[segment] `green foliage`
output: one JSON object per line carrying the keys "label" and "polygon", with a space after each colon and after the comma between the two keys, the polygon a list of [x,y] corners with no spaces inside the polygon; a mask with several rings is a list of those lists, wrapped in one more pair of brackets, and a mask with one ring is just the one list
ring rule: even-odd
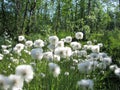
{"label": "green foliage", "polygon": [[[23,34],[38,33],[42,33],[42,29],[49,30],[49,26],[51,27],[51,31],[54,32],[59,32],[59,30],[65,30],[74,32],[75,31],[81,31],[80,29],[84,27],[86,25],[88,25],[90,29],[90,32],[92,32],[103,29],[104,30],[112,30],[116,28],[119,29],[119,19],[120,13],[117,7],[117,5],[113,5],[108,2],[109,0],[105,1],[104,0],[100,1],[90,0],[74,0],[76,1],[70,0],[65,0],[59,1],[61,0],[53,1],[55,0],[48,1],[44,0],[42,1],[30,0],[32,1],[26,0],[27,1],[20,0],[22,1],[6,0],[7,1],[1,0],[3,1],[0,1],[1,6],[0,13],[1,20],[0,25],[0,33],[3,34],[4,34],[5,30],[9,35],[13,37],[16,36]],[[109,1],[111,2],[116,2],[118,1]],[[111,9],[114,8],[114,11]],[[103,9],[106,8],[107,6],[107,9]]]}

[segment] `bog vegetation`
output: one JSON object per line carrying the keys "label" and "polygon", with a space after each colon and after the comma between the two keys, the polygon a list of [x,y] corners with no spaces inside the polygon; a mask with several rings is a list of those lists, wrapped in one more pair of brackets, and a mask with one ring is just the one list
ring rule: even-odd
{"label": "bog vegetation", "polygon": [[119,90],[120,88],[119,81],[120,83],[120,41],[120,0],[1,0],[0,3],[0,65],[0,90]]}

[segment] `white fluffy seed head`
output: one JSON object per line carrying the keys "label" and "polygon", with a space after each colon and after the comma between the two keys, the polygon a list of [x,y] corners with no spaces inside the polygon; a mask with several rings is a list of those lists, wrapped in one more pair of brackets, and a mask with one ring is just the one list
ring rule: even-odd
{"label": "white fluffy seed head", "polygon": [[33,79],[34,75],[33,69],[32,66],[28,65],[20,65],[16,67],[16,75],[22,76],[20,77],[24,79],[22,80],[26,80],[24,81],[29,82]]}
{"label": "white fluffy seed head", "polygon": [[53,60],[58,62],[59,60],[60,62],[60,56],[58,55],[54,55],[53,58]]}
{"label": "white fluffy seed head", "polygon": [[44,41],[40,39],[36,40],[34,42],[34,47],[39,47],[37,48],[44,47]]}
{"label": "white fluffy seed head", "polygon": [[43,54],[43,58],[49,61],[53,61],[53,52],[46,52]]}
{"label": "white fluffy seed head", "polygon": [[0,54],[0,60],[2,60],[4,56],[3,54]]}
{"label": "white fluffy seed head", "polygon": [[65,72],[64,74],[65,76],[69,76],[69,72]]}
{"label": "white fluffy seed head", "polygon": [[0,75],[0,90],[7,90],[9,86],[8,83],[8,78],[3,75]]}
{"label": "white fluffy seed head", "polygon": [[48,64],[50,72],[52,73],[54,77],[58,77],[60,73],[60,68],[57,64],[53,63],[50,63]]}
{"label": "white fluffy seed head", "polygon": [[18,45],[17,43],[15,47],[19,50],[20,50],[24,49],[24,44],[20,43],[18,43]]}
{"label": "white fluffy seed head", "polygon": [[16,45],[13,49],[14,52],[19,54],[24,48],[24,44],[20,43],[16,44]]}
{"label": "white fluffy seed head", "polygon": [[87,45],[92,45],[92,41],[87,41]]}
{"label": "white fluffy seed head", "polygon": [[75,35],[76,39],[83,39],[83,33],[81,32],[77,32]]}
{"label": "white fluffy seed head", "polygon": [[100,51],[100,46],[98,45],[93,45],[91,48],[92,52],[99,53]]}
{"label": "white fluffy seed head", "polygon": [[91,53],[88,57],[93,60],[98,60],[99,58],[99,54],[95,53]]}
{"label": "white fluffy seed head", "polygon": [[50,36],[49,39],[50,44],[54,44],[55,45],[59,40],[60,39],[56,36]]}
{"label": "white fluffy seed head", "polygon": [[86,62],[82,62],[78,64],[78,69],[80,72],[81,73],[85,73],[85,74],[90,72],[89,67],[89,62],[85,61]]}
{"label": "white fluffy seed head", "polygon": [[100,59],[102,59],[108,57],[107,54],[108,53],[100,52],[99,55]]}
{"label": "white fluffy seed head", "polygon": [[72,55],[72,51],[70,47],[65,47],[65,49],[64,49],[66,53],[66,57],[70,57]]}
{"label": "white fluffy seed head", "polygon": [[3,50],[3,54],[9,54],[11,52],[9,50],[5,49]]}
{"label": "white fluffy seed head", "polygon": [[113,71],[119,67],[115,64],[114,65],[110,65],[109,67],[111,71]]}
{"label": "white fluffy seed head", "polygon": [[72,37],[71,36],[67,36],[65,39],[65,42],[68,43],[72,42]]}
{"label": "white fluffy seed head", "polygon": [[22,34],[21,36],[18,36],[18,41],[20,41],[20,42],[25,40],[25,38]]}
{"label": "white fluffy seed head", "polygon": [[43,49],[41,48],[35,48],[37,49],[32,49],[31,51],[31,55],[33,59],[36,59],[41,60],[43,57]]}
{"label": "white fluffy seed head", "polygon": [[119,77],[120,77],[120,68],[116,68],[114,71],[115,75]]}
{"label": "white fluffy seed head", "polygon": [[76,50],[81,48],[81,44],[77,42],[71,42],[70,45],[74,51],[75,50]]}
{"label": "white fluffy seed head", "polygon": [[8,46],[6,45],[1,45],[2,49],[7,49]]}
{"label": "white fluffy seed head", "polygon": [[55,49],[55,55],[58,55],[62,58],[66,58],[71,56],[72,55],[72,51],[70,47],[59,47]]}
{"label": "white fluffy seed head", "polygon": [[62,41],[58,41],[55,46],[56,47],[64,47],[64,42]]}
{"label": "white fluffy seed head", "polygon": [[29,40],[25,42],[25,45],[28,47],[32,47],[33,43],[31,40]]}
{"label": "white fluffy seed head", "polygon": [[11,74],[8,78],[10,87],[11,89],[14,88],[22,88],[23,86],[23,80],[20,76]]}
{"label": "white fluffy seed head", "polygon": [[99,43],[97,44],[99,47],[103,47],[103,43]]}
{"label": "white fluffy seed head", "polygon": [[66,50],[65,52],[64,47],[59,47],[55,49],[55,55],[59,55],[61,57],[65,58],[66,56]]}
{"label": "white fluffy seed head", "polygon": [[91,90],[93,90],[94,85],[93,80],[89,79],[83,79],[79,81],[78,80],[77,85],[82,87],[83,88],[87,88]]}
{"label": "white fluffy seed head", "polygon": [[105,57],[107,58],[103,58],[102,61],[101,59],[102,63],[106,64],[106,66],[110,65],[112,63],[112,59],[109,57]]}

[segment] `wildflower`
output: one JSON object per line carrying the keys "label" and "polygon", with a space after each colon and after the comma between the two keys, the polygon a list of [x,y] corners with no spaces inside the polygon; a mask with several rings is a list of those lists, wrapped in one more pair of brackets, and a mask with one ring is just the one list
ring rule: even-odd
{"label": "wildflower", "polygon": [[93,86],[94,86],[93,80],[89,79],[83,79],[79,81],[78,80],[77,85],[82,87],[83,89],[84,90],[89,90],[87,89],[93,90]]}
{"label": "wildflower", "polygon": [[103,43],[99,43],[97,44],[99,47],[103,47]]}
{"label": "wildflower", "polygon": [[85,50],[91,50],[91,49],[93,45],[84,45],[83,48]]}
{"label": "wildflower", "polygon": [[111,71],[113,71],[119,67],[115,64],[114,65],[110,65],[109,67]]}
{"label": "wildflower", "polygon": [[81,57],[86,57],[87,55],[87,51],[85,50],[80,50],[82,51],[76,50],[73,52],[74,56]]}
{"label": "wildflower", "polygon": [[56,48],[54,53],[56,54],[54,55],[59,55],[61,57],[65,58],[66,56],[66,52],[64,47],[58,47]]}
{"label": "wildflower", "polygon": [[89,62],[85,61],[86,62],[82,62],[78,64],[78,69],[80,72],[81,73],[89,73],[90,72],[89,67]]}
{"label": "wildflower", "polygon": [[65,42],[65,38],[63,38],[59,41],[61,41]]}
{"label": "wildflower", "polygon": [[67,43],[70,43],[72,41],[72,37],[71,36],[67,36],[65,39],[66,44]]}
{"label": "wildflower", "polygon": [[92,41],[95,43],[97,43],[97,40],[95,39]]}
{"label": "wildflower", "polygon": [[97,67],[98,63],[98,61],[89,61],[89,70],[90,70],[94,71]]}
{"label": "wildflower", "polygon": [[70,47],[59,47],[55,49],[55,55],[58,55],[63,58],[70,57],[72,55],[72,51]]}
{"label": "wildflower", "polygon": [[115,75],[119,77],[120,77],[120,68],[116,68],[114,71]]}
{"label": "wildflower", "polygon": [[56,47],[64,47],[64,42],[63,41],[59,41],[56,43]]}
{"label": "wildflower", "polygon": [[65,76],[69,76],[69,72],[65,72],[64,74]]}
{"label": "wildflower", "polygon": [[106,53],[103,52],[99,53],[100,60],[101,59],[108,57]]}
{"label": "wildflower", "polygon": [[40,75],[43,79],[46,75],[44,73],[40,73]]}
{"label": "wildflower", "polygon": [[74,59],[73,60],[73,65],[74,65],[78,64],[78,60]]}
{"label": "wildflower", "polygon": [[81,48],[81,44],[77,42],[71,42],[70,45],[74,51],[75,50],[76,50]]}
{"label": "wildflower", "polygon": [[105,57],[107,58],[103,58],[102,62],[108,66],[109,65],[112,63],[112,59],[109,57]]}
{"label": "wildflower", "polygon": [[83,45],[83,49],[86,50],[88,49],[88,45]]}
{"label": "wildflower", "polygon": [[8,81],[7,77],[3,76],[5,75],[0,75],[0,90],[7,90],[9,86],[8,85]]}
{"label": "wildflower", "polygon": [[42,54],[43,50],[42,48],[35,48],[37,49],[32,49],[31,51],[31,55],[33,59],[36,59],[41,60],[43,57],[43,52]]}
{"label": "wildflower", "polygon": [[52,73],[54,77],[58,77],[58,76],[60,73],[60,68],[57,64],[53,63],[50,63],[48,64],[50,72]]}
{"label": "wildflower", "polygon": [[3,54],[0,54],[0,60],[2,60],[4,56]]}
{"label": "wildflower", "polygon": [[92,41],[87,41],[87,45],[92,45]]}
{"label": "wildflower", "polygon": [[50,44],[54,44],[55,45],[59,40],[60,39],[56,36],[50,36],[49,39]]}
{"label": "wildflower", "polygon": [[25,37],[21,35],[22,36],[18,36],[18,41],[20,41],[20,42],[26,39],[25,38]]}
{"label": "wildflower", "polygon": [[95,53],[91,53],[90,55],[90,59],[94,60],[98,60],[99,58],[99,54]]}
{"label": "wildflower", "polygon": [[24,90],[22,88],[12,87],[14,88],[10,88],[13,90]]}
{"label": "wildflower", "polygon": [[8,78],[10,87],[11,90],[15,90],[16,87],[16,89],[17,90],[19,90],[17,88],[22,88],[23,86],[23,80],[20,76],[11,74]]}
{"label": "wildflower", "polygon": [[20,77],[24,79],[23,80],[27,81],[25,82],[30,82],[33,78],[34,73],[33,70],[32,66],[30,65],[20,65],[16,67],[16,75],[22,76]]}
{"label": "wildflower", "polygon": [[2,49],[7,49],[7,45],[1,45]]}
{"label": "wildflower", "polygon": [[55,49],[55,45],[54,44],[50,44],[46,47],[52,51],[56,50]]}
{"label": "wildflower", "polygon": [[34,46],[40,48],[38,47],[43,47],[44,45],[44,41],[40,39],[34,41]]}
{"label": "wildflower", "polygon": [[3,50],[3,54],[9,54],[11,52],[9,50],[5,49]]}
{"label": "wildflower", "polygon": [[16,45],[13,49],[14,52],[16,53],[20,53],[24,48],[24,44],[18,43],[20,44],[16,44]]}
{"label": "wildflower", "polygon": [[83,33],[81,32],[77,32],[75,35],[76,39],[83,39]]}
{"label": "wildflower", "polygon": [[97,67],[101,69],[106,69],[107,67],[106,63],[101,62],[99,63],[98,63]]}
{"label": "wildflower", "polygon": [[17,64],[19,64],[19,60],[17,59],[13,59],[15,58],[11,59],[11,61]]}
{"label": "wildflower", "polygon": [[53,58],[54,61],[60,61],[60,56],[58,55],[54,55]]}
{"label": "wildflower", "polygon": [[25,42],[25,45],[28,47],[32,47],[33,43],[33,42],[29,40]]}
{"label": "wildflower", "polygon": [[53,53],[51,52],[46,52],[43,54],[43,58],[49,60],[47,61],[52,61],[53,59]]}
{"label": "wildflower", "polygon": [[66,56],[64,57],[70,57],[72,55],[72,51],[70,47],[65,47],[65,49],[64,49],[66,53]]}
{"label": "wildflower", "polygon": [[100,51],[100,46],[99,45],[95,45],[91,47],[92,52],[99,53]]}

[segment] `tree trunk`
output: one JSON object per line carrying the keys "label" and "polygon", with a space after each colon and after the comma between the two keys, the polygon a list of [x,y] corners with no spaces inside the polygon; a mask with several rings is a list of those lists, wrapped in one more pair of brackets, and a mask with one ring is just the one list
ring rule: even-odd
{"label": "tree trunk", "polygon": [[5,10],[4,10],[5,8],[4,4],[5,6],[4,1],[5,0],[2,0],[1,8],[2,6],[1,10],[2,8],[2,23],[1,21],[2,25],[2,32],[3,34],[6,28],[4,27],[6,27],[5,23],[6,19]]}
{"label": "tree trunk", "polygon": [[91,0],[89,0],[88,3],[88,15],[90,15],[91,5]]}
{"label": "tree trunk", "polygon": [[119,1],[119,12],[120,10],[120,0]]}
{"label": "tree trunk", "polygon": [[75,21],[77,20],[77,16],[78,6],[78,2],[77,4],[78,0],[76,0],[76,4],[75,11]]}

